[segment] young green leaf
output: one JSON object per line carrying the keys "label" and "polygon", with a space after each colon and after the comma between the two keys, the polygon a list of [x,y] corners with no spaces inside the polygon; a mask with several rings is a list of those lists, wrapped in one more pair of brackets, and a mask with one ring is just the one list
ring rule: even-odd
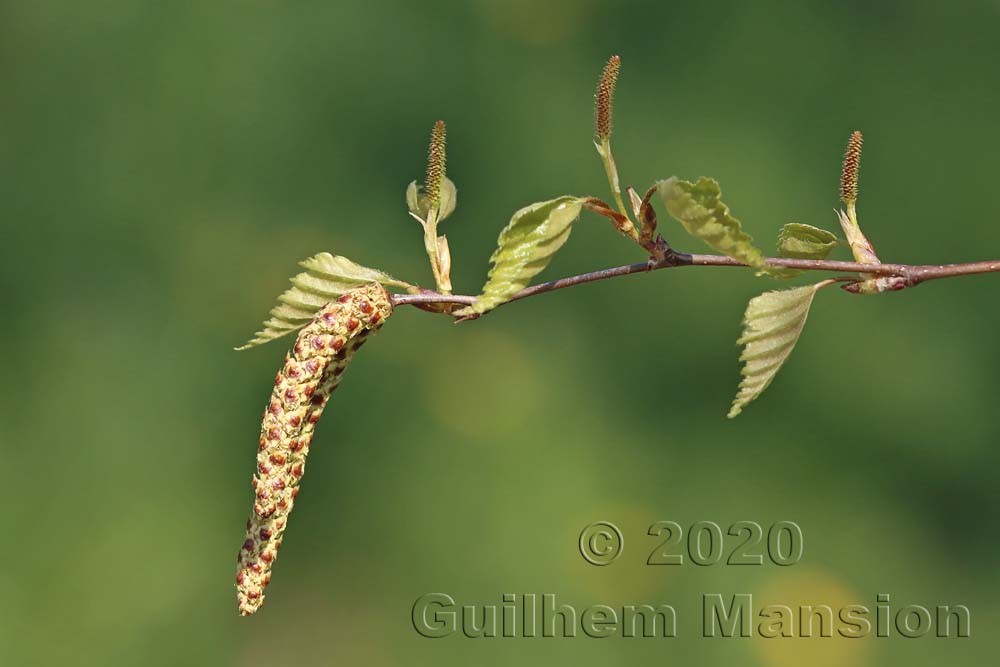
{"label": "young green leaf", "polygon": [[[431,202],[424,191],[424,186],[412,180],[407,189],[406,194],[407,204],[409,211],[421,220],[427,220]],[[441,221],[450,216],[455,210],[457,203],[457,188],[452,180],[444,176],[440,190],[440,211],[437,220]]]}
{"label": "young green leaf", "polygon": [[751,237],[743,231],[740,221],[731,215],[729,208],[720,200],[721,192],[718,182],[711,178],[701,177],[695,183],[672,177],[655,185],[670,215],[679,221],[690,234],[700,239],[716,250],[734,259],[766,272],[763,252],[754,246]]}
{"label": "young green leaf", "polygon": [[235,350],[244,350],[270,341],[295,331],[306,325],[324,305],[359,285],[375,282],[389,286],[409,289],[413,287],[378,270],[359,265],[344,257],[322,252],[299,263],[307,270],[290,279],[293,286],[278,297],[279,304],[270,311],[271,318],[264,322],[264,328],[256,333],[254,338]]}
{"label": "young green leaf", "polygon": [[744,316],[744,331],[737,343],[745,346],[740,358],[744,365],[738,393],[728,414],[729,419],[739,415],[744,407],[759,396],[769,385],[791,353],[804,327],[814,295],[820,289],[837,281],[827,280],[816,284],[787,290],[766,292],[750,300]]}
{"label": "young green leaf", "polygon": [[572,229],[572,225],[579,216],[583,203],[581,199],[571,196],[563,196],[553,200],[533,204],[519,210],[512,217],[509,223],[500,233],[497,247],[490,260],[492,265],[485,285],[473,305],[455,312],[458,317],[484,313],[509,300],[511,296],[528,285],[531,279],[546,267],[555,253],[567,241]]}
{"label": "young green leaf", "polygon": [[780,231],[777,242],[778,252],[781,257],[791,258],[820,260],[825,259],[838,244],[837,236],[824,229],[801,223],[787,223]]}
{"label": "young green leaf", "polygon": [[[786,223],[779,234],[777,243],[778,255],[787,258],[821,260],[826,258],[829,254],[839,243],[837,237],[832,233],[826,230],[802,223]],[[796,277],[804,272],[798,269],[769,267],[768,274],[772,277],[784,279]]]}

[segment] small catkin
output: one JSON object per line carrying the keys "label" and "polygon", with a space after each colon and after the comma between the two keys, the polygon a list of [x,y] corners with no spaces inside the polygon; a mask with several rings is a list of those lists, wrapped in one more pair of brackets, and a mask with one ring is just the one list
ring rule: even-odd
{"label": "small catkin", "polygon": [[432,131],[428,151],[428,162],[424,189],[431,207],[437,207],[440,203],[441,190],[446,174],[446,127],[444,122],[440,120],[435,123]]}
{"label": "small catkin", "polygon": [[392,311],[391,297],[382,285],[374,283],[352,289],[321,309],[310,323],[303,328],[277,376],[270,401],[264,413],[257,457],[257,470],[253,480],[254,502],[245,540],[239,552],[236,580],[239,613],[244,616],[252,614],[260,608],[287,521],[297,494],[314,429],[332,393],[355,352],[372,332],[377,331]]}
{"label": "small catkin", "polygon": [[840,191],[841,200],[846,204],[853,204],[858,199],[858,186],[860,163],[863,140],[861,131],[856,131],[851,134],[844,157]]}
{"label": "small catkin", "polygon": [[613,99],[615,88],[620,70],[621,61],[619,55],[613,55],[606,64],[599,80],[595,95],[595,133],[598,139],[604,140],[610,137],[613,127]]}

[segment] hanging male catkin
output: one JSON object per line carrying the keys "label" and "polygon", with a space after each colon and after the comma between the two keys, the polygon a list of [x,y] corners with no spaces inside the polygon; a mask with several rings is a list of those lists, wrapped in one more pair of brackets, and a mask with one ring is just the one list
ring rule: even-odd
{"label": "hanging male catkin", "polygon": [[257,473],[253,479],[254,502],[245,540],[238,554],[237,589],[238,607],[241,615],[253,614],[262,605],[288,516],[292,509],[315,427],[332,392],[339,383],[341,375],[368,335],[379,328],[392,311],[391,296],[380,284],[373,283],[352,289],[322,308],[308,325],[303,328],[277,376],[270,401],[264,413],[257,457]]}

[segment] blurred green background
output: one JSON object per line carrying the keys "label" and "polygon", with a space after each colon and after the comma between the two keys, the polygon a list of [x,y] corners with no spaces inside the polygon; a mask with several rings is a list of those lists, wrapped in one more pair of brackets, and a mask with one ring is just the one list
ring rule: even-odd
{"label": "blurred green background", "polygon": [[[607,195],[591,140],[593,83],[609,54],[623,55],[614,144],[623,180],[640,188],[669,175],[717,177],[736,213],[766,245],[785,221],[833,226],[839,163],[850,130],[865,131],[860,220],[885,261],[968,261],[1000,256],[998,213],[1000,3],[991,2],[403,2],[61,2],[40,0],[0,3],[0,209],[3,303],[0,441],[4,458],[0,665],[462,665],[553,664],[935,665],[987,663],[998,651],[998,435],[997,276],[962,278],[870,300],[822,292],[800,345],[772,388],[735,422],[723,419],[739,378],[735,340],[746,299],[774,284],[735,270],[678,270],[605,282],[525,301],[463,326],[404,308],[356,361],[319,431],[264,610],[251,619],[236,617],[233,577],[247,514],[259,419],[287,341],[238,354],[303,258],[325,249],[428,285],[418,226],[405,214],[403,188],[421,175],[429,128],[438,117],[449,122],[449,173],[460,189],[459,209],[447,222],[457,291],[476,293],[500,228],[519,206],[565,193]],[[700,594],[753,592],[762,601],[874,605],[876,593],[891,593],[894,604],[967,604],[973,612],[972,639],[699,639]],[[447,592],[464,604],[499,604],[503,592],[553,593],[570,605],[672,603],[680,616],[679,639],[423,639],[410,626],[411,605],[427,592]],[[648,524],[665,518],[679,523],[795,520],[805,534],[805,555],[796,567],[648,567]],[[603,221],[588,214],[543,278],[643,259]],[[584,524],[612,520],[625,532],[625,554],[609,568],[587,566],[575,545]],[[681,249],[700,249],[662,214],[664,231]]]}

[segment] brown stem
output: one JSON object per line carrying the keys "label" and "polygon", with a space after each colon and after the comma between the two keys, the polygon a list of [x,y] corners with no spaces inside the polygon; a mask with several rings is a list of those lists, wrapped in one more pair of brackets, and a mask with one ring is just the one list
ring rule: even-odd
{"label": "brown stem", "polygon": [[[914,286],[929,280],[985,273],[1000,272],[1000,260],[953,264],[931,265],[883,264],[875,265],[841,261],[780,258],[766,258],[766,263],[772,266],[811,271],[826,271],[846,273],[863,273],[887,276],[900,276],[906,279],[907,286]],[[713,266],[746,267],[748,266],[727,256],[682,253],[671,251],[662,259],[610,268],[559,279],[525,288],[513,295],[509,301],[515,301],[543,293],[587,283],[656,270],[686,266]],[[420,294],[397,294],[392,297],[395,305],[439,303],[472,304],[476,297],[461,295],[444,295],[431,292],[425,292]]]}

